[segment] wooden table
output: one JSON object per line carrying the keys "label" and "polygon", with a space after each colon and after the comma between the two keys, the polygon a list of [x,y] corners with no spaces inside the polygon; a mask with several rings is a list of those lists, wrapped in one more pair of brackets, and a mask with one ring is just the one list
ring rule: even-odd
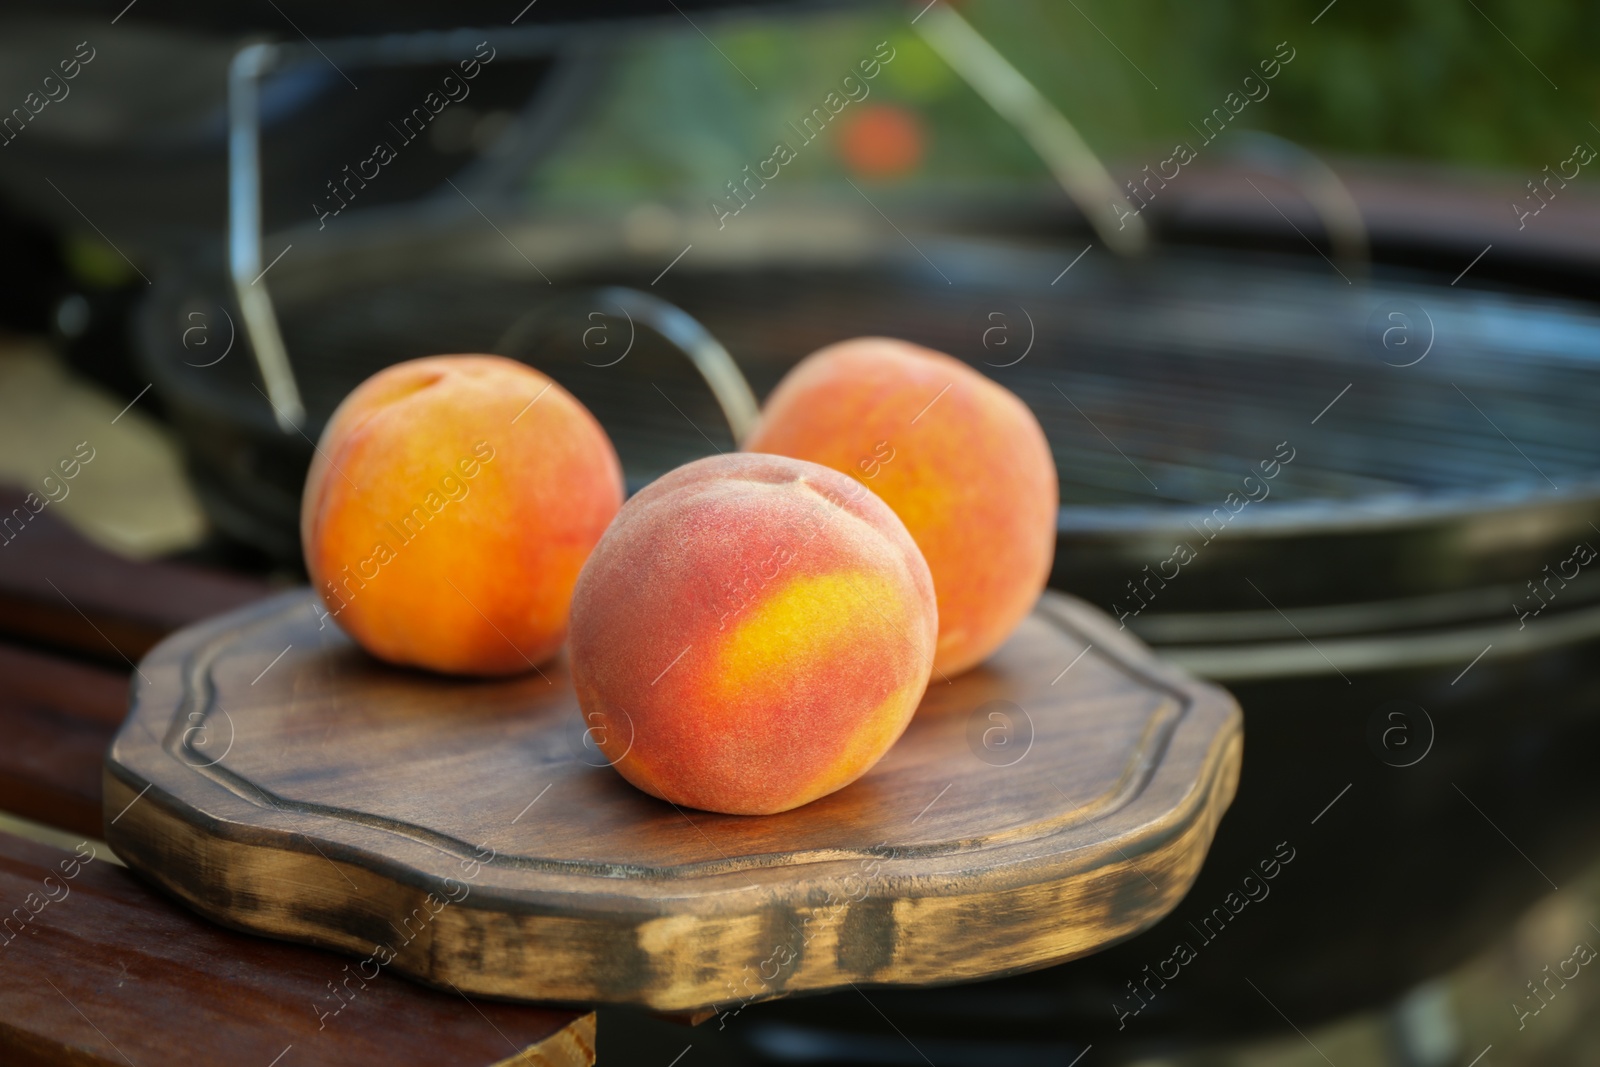
{"label": "wooden table", "polygon": [[[477,1000],[384,975],[353,996],[344,982],[350,959],[322,951],[239,934],[199,918],[130,875],[100,841],[102,757],[126,711],[132,663],[170,630],[272,592],[264,583],[175,564],[133,564],[99,550],[43,513],[0,549],[0,735],[0,809],[51,829],[21,826],[34,841],[0,830],[0,1061],[9,1067],[234,1062],[246,1067],[302,1067],[351,1063],[585,1065],[595,1062],[595,1014]],[[0,508],[8,514],[21,495],[0,492]]]}

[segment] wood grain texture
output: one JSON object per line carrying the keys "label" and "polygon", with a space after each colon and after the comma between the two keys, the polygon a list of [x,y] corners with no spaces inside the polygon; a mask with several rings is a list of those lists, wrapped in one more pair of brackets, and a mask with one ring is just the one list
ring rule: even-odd
{"label": "wood grain texture", "polygon": [[102,831],[101,777],[104,754],[126,713],[129,688],[127,669],[119,671],[0,643],[0,738],[0,810],[97,839]]}
{"label": "wood grain texture", "polygon": [[[242,1067],[342,1067],[357,1063],[383,1063],[391,1067],[508,1064],[575,1067],[594,1063],[594,1015],[476,1000],[469,1006],[458,993],[429,990],[390,974],[344,985],[347,961],[327,953],[234,933],[199,919],[103,859],[90,859],[89,845],[71,853],[0,833],[0,1005],[0,1062],[12,1067],[126,1067],[131,1064],[236,1064]],[[340,986],[345,1000],[335,1001],[332,986]]]}
{"label": "wood grain texture", "polygon": [[989,663],[947,682],[936,679],[910,729],[883,761],[853,786],[790,813],[746,818],[679,809],[632,789],[588,747],[563,663],[514,680],[464,681],[390,668],[367,657],[331,625],[320,626],[311,593],[298,590],[174,634],[142,663],[133,710],[106,759],[106,838],[123,858],[200,911],[226,924],[367,956],[393,952],[393,969],[469,992],[546,1001],[635,1003],[674,1013],[856,983],[923,984],[981,978],[1060,963],[1142,930],[1169,911],[1192,882],[1237,781],[1242,718],[1228,694],[1163,665],[1092,607],[1052,593]]}
{"label": "wood grain texture", "polygon": [[[167,634],[197,620],[256,600],[273,590],[265,582],[186,564],[125,559],[93,544],[46,509],[35,515],[24,508],[27,521],[0,534],[0,633],[92,657],[116,668],[127,668]],[[23,505],[23,491],[0,485],[0,516],[10,516]]]}

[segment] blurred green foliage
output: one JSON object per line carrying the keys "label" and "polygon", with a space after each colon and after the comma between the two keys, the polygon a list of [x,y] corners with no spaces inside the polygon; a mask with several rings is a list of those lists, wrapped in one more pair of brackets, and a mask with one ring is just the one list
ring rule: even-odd
{"label": "blurred green foliage", "polygon": [[[1600,69],[1593,52],[1600,39],[1600,4],[1517,0],[1334,0],[1093,0],[970,0],[963,15],[1065,112],[1103,159],[1138,165],[1167,154],[1178,139],[1200,144],[1192,128],[1285,40],[1296,52],[1265,100],[1246,109],[1237,124],[1278,134],[1331,156],[1372,156],[1532,173],[1567,156],[1580,140],[1600,145]],[[674,22],[621,43],[612,84],[529,190],[542,203],[658,199],[703,203],[746,166],[768,157],[776,140],[799,145],[786,124],[813,108],[881,40],[897,49],[866,102],[898,104],[919,114],[928,139],[925,165],[895,184],[941,186],[1041,180],[1046,172],[1026,144],[923,44],[909,21],[916,8],[870,5],[842,13],[836,7],[802,15]],[[837,180],[845,171],[832,128],[782,172],[786,184]]]}

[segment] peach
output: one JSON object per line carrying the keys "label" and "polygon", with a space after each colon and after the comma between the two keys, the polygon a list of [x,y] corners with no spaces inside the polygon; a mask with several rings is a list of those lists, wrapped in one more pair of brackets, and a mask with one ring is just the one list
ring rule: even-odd
{"label": "peach", "polygon": [[590,736],[622,775],[645,792],[677,804],[732,814],[767,814],[794,808],[848,785],[871,767],[907,727],[927,686],[938,623],[931,575],[910,536],[888,506],[851,480],[824,467],[784,457],[731,454],[695,461],[662,477],[627,502],[585,565],[573,596],[570,670]]}
{"label": "peach", "polygon": [[573,586],[587,556],[622,503],[621,464],[604,430],[580,402],[539,371],[497,355],[444,355],[389,366],[362,383],[338,406],[321,436],[302,499],[301,532],[307,570],[331,617],[361,645],[382,660],[452,673],[496,676],[526,670],[556,654],[564,640]]}
{"label": "peach", "polygon": [[927,560],[937,593],[940,629],[934,667],[942,676],[968,669],[996,650],[1031,609],[1048,579],[1054,552],[1058,503],[1057,475],[1046,437],[1030,409],[1014,394],[955,358],[905,342],[886,338],[860,338],[825,347],[799,362],[772,391],[745,449],[811,460],[855,477],[881,497],[902,520]]}

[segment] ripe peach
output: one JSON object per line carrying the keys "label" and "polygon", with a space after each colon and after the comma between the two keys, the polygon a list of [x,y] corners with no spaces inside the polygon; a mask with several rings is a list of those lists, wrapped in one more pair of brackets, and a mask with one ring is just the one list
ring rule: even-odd
{"label": "ripe peach", "polygon": [[929,564],[937,593],[940,630],[934,668],[947,675],[972,667],[999,646],[1031,609],[1049,576],[1055,544],[1059,486],[1051,452],[1038,421],[1020,398],[967,365],[944,354],[891,338],[860,338],[825,347],[798,363],[771,393],[745,449],[807,459],[854,476],[880,496],[904,522]]}
{"label": "ripe peach", "polygon": [[573,586],[584,561],[622,502],[620,461],[602,428],[582,404],[543,374],[515,361],[490,355],[446,355],[392,365],[363,382],[339,405],[322,434],[302,499],[301,531],[307,569],[331,617],[369,652],[388,661],[453,673],[496,675],[526,670],[558,652],[564,638]]}
{"label": "ripe peach", "polygon": [[904,731],[927,686],[937,626],[936,603],[927,567],[906,529],[884,503],[845,477],[818,465],[782,457],[735,454],[702,459],[668,473],[627,502],[585,565],[574,594],[570,650],[571,676],[592,737],[618,770],[639,789],[672,802],[732,814],[764,814],[788,810],[844,787],[867,771]]}

